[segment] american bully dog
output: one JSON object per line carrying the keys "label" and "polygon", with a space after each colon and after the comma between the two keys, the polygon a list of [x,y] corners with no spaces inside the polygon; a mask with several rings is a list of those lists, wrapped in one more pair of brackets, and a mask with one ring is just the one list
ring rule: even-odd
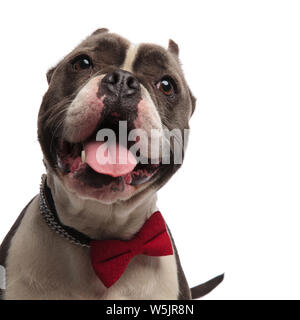
{"label": "american bully dog", "polygon": [[[195,107],[195,100],[185,80],[178,57],[179,50],[177,44],[171,39],[167,50],[155,44],[144,44],[134,45],[124,38],[105,29],[98,29],[47,73],[49,87],[43,98],[38,117],[38,137],[44,157],[46,173],[42,178],[40,192],[24,209],[2,244],[0,252],[0,264],[5,272],[5,287],[2,291],[2,299],[188,299],[199,297],[209,292],[223,280],[223,274],[200,286],[190,289],[185,278],[171,233],[156,205],[157,191],[168,181],[181,165],[185,147],[184,141],[188,134],[189,122]],[[173,133],[167,140],[167,132]]]}

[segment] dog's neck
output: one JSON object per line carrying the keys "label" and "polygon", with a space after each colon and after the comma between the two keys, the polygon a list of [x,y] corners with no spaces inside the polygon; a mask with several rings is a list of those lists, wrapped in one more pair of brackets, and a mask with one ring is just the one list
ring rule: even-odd
{"label": "dog's neck", "polygon": [[93,239],[118,239],[127,240],[131,238],[137,233],[148,218],[157,210],[156,203],[157,200],[156,193],[150,192],[142,197],[138,197],[134,200],[122,201],[111,204],[104,204],[92,199],[84,199],[80,198],[75,194],[67,190],[61,181],[56,175],[48,173],[48,185],[51,189],[52,195],[60,221],[64,224],[81,232]]}

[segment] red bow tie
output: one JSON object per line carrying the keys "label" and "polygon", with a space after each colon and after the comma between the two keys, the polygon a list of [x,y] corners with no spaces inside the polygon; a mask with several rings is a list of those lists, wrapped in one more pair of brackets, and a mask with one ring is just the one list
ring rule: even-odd
{"label": "red bow tie", "polygon": [[111,286],[121,277],[130,261],[135,256],[141,254],[152,256],[163,256],[172,255],[173,251],[171,241],[166,229],[165,223],[161,214],[158,210],[147,220],[139,232],[133,239],[128,241],[114,240],[92,240],[90,244],[91,250],[91,261],[95,272],[100,279],[107,288]]}

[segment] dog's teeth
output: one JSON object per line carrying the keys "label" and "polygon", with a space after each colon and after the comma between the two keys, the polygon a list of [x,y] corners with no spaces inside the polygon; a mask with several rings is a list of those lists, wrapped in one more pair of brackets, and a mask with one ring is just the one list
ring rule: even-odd
{"label": "dog's teeth", "polygon": [[81,159],[83,163],[85,163],[86,157],[85,152],[83,149],[81,152]]}

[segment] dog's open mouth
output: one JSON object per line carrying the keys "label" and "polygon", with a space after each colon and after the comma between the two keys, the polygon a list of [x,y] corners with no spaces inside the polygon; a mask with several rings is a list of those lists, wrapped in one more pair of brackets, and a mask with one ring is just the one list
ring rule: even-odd
{"label": "dog's open mouth", "polygon": [[129,149],[135,142],[128,142],[126,147],[118,142],[111,143],[95,141],[96,134],[91,135],[94,139],[89,138],[85,141],[78,143],[72,143],[62,140],[59,143],[59,150],[57,154],[57,164],[59,169],[63,175],[67,175],[90,187],[97,188],[108,187],[112,191],[123,191],[126,185],[137,186],[147,183],[156,175],[162,164],[152,164],[150,159],[144,159],[141,162]]}

